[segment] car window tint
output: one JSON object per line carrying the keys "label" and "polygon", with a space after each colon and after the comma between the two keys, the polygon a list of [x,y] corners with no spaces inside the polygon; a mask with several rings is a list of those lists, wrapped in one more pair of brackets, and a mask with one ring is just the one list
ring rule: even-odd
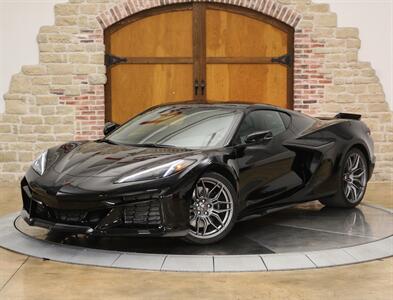
{"label": "car window tint", "polygon": [[291,117],[286,113],[284,113],[280,112],[280,115],[284,123],[285,127],[285,128],[289,128],[290,122],[291,124]]}
{"label": "car window tint", "polygon": [[164,139],[165,144],[174,145],[178,147],[207,147],[216,146],[222,143],[227,133],[229,128],[231,128],[233,122],[234,116],[233,114],[222,114],[203,121],[180,131]]}
{"label": "car window tint", "polygon": [[285,131],[286,127],[281,117],[279,112],[268,110],[257,110],[259,111],[254,111],[250,113],[245,117],[240,126],[238,133],[237,141],[243,143],[248,135],[255,132],[269,130],[272,132],[273,136],[277,135]]}

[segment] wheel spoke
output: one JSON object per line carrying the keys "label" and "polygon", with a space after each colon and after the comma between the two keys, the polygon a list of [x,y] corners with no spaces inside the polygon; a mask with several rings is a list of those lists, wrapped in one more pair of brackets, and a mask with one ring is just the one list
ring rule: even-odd
{"label": "wheel spoke", "polygon": [[352,183],[358,188],[364,188],[364,184],[363,186],[362,181],[361,179],[354,179]]}
{"label": "wheel spoke", "polygon": [[354,197],[353,200],[356,201],[358,196],[356,187],[352,184],[351,183],[351,188],[353,192]]}
{"label": "wheel spoke", "polygon": [[354,170],[356,170],[358,168],[360,161],[360,157],[361,156],[357,155],[355,156],[355,160],[352,166],[351,171],[353,174]]}
{"label": "wheel spoke", "polygon": [[196,219],[196,234],[199,235],[199,222],[200,218],[198,216]]}
{"label": "wheel spoke", "polygon": [[345,187],[345,196],[348,198],[350,194],[351,191],[348,182]]}
{"label": "wheel spoke", "polygon": [[224,209],[214,209],[215,214],[216,213],[220,213],[227,212],[231,211],[231,208],[228,208]]}
{"label": "wheel spoke", "polygon": [[206,188],[204,180],[201,180],[201,182],[203,190],[203,195],[201,196],[206,197],[208,195],[207,191],[209,190]]}
{"label": "wheel spoke", "polygon": [[358,178],[363,177],[364,173],[365,175],[365,170],[364,170],[360,168],[356,169],[352,174],[354,175],[351,175],[355,178]]}
{"label": "wheel spoke", "polygon": [[354,201],[354,197],[353,190],[351,187],[349,188],[350,192],[348,198],[349,201],[353,202]]}
{"label": "wheel spoke", "polygon": [[223,191],[224,187],[222,186],[218,193],[212,198],[211,199],[211,203],[215,203],[220,197]]}
{"label": "wheel spoke", "polygon": [[347,171],[350,171],[351,170],[353,166],[352,157],[350,157],[352,156],[348,157],[348,159],[346,167]]}
{"label": "wheel spoke", "polygon": [[221,184],[217,182],[214,186],[209,192],[207,196],[209,198],[211,198],[211,195],[216,188]]}
{"label": "wheel spoke", "polygon": [[218,228],[211,219],[210,217],[206,218],[208,219],[209,224],[213,226],[216,230],[219,230],[219,226]]}
{"label": "wheel spoke", "polygon": [[230,202],[222,201],[216,201],[212,202],[213,207],[215,205],[223,204],[221,205],[230,205]]}
{"label": "wheel spoke", "polygon": [[222,227],[224,225],[222,220],[221,219],[219,215],[213,212],[211,215],[213,217],[219,222]]}
{"label": "wheel spoke", "polygon": [[198,185],[196,185],[194,192],[195,190],[195,198],[197,198],[197,199],[201,197],[200,192]]}
{"label": "wheel spoke", "polygon": [[202,220],[204,224],[203,231],[203,235],[205,235],[207,231],[209,224],[207,220],[207,218],[202,218]]}

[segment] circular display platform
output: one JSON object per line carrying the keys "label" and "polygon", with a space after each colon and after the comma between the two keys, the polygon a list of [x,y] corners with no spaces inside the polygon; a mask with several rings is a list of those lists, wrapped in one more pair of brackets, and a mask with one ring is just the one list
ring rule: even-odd
{"label": "circular display platform", "polygon": [[238,222],[231,233],[223,240],[215,244],[202,246],[189,244],[177,238],[104,238],[92,238],[82,235],[73,235],[51,231],[27,225],[21,218],[14,214],[0,219],[0,246],[24,254],[58,261],[111,267],[175,271],[263,271],[314,268],[356,263],[386,257],[393,255],[393,213],[388,210],[369,205],[362,205],[354,209],[333,209],[324,207],[317,202],[304,204],[269,215]]}

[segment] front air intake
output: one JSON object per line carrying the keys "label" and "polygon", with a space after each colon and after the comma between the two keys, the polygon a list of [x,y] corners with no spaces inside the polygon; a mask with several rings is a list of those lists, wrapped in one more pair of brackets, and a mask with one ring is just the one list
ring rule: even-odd
{"label": "front air intake", "polygon": [[160,205],[159,201],[153,200],[151,201],[144,201],[144,202],[127,205],[124,209],[124,224],[143,225],[161,225],[161,214]]}

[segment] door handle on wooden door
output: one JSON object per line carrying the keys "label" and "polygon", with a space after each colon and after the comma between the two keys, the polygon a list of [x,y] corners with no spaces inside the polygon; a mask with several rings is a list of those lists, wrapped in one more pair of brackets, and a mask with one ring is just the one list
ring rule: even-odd
{"label": "door handle on wooden door", "polygon": [[201,94],[203,97],[205,90],[206,84],[204,80],[202,80],[201,83]]}
{"label": "door handle on wooden door", "polygon": [[194,83],[194,95],[197,96],[198,94],[199,84],[198,80],[195,80]]}
{"label": "door handle on wooden door", "polygon": [[198,91],[200,87],[201,89],[201,95],[204,96],[206,85],[205,80],[201,80],[200,84],[198,80],[195,80],[194,83],[194,95],[196,96],[198,95]]}

